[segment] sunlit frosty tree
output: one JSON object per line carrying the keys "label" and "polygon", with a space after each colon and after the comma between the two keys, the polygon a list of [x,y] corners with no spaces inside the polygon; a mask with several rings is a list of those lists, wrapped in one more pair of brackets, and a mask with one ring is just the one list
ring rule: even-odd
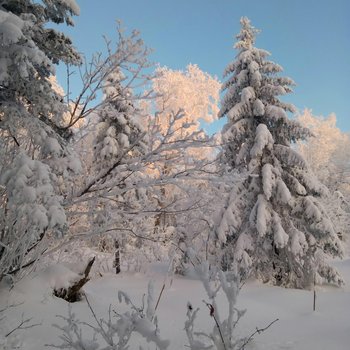
{"label": "sunlit frosty tree", "polygon": [[227,66],[224,75],[227,79],[222,88],[225,92],[219,117],[227,116],[227,123],[223,130],[223,140],[224,144],[223,161],[231,167],[233,172],[240,174],[240,181],[232,182],[232,189],[226,206],[223,211],[217,234],[225,249],[223,263],[228,268],[234,266],[241,271],[250,270],[264,280],[280,285],[306,288],[314,279],[340,284],[341,279],[337,272],[326,263],[327,255],[340,256],[342,252],[341,246],[327,213],[317,200],[324,189],[311,173],[306,162],[293,146],[295,141],[309,136],[310,132],[294,120],[288,118],[287,112],[294,112],[294,106],[281,101],[278,96],[292,92],[291,87],[295,83],[290,78],[277,76],[282,67],[268,59],[269,52],[254,47],[255,37],[258,32],[250,23],[249,18],[243,17],[241,21],[241,29],[234,47],[239,51],[235,60]]}
{"label": "sunlit frosty tree", "polygon": [[326,196],[321,197],[321,202],[326,209],[334,224],[338,236],[347,243],[349,250],[350,220],[350,156],[348,152],[350,148],[350,139],[349,135],[341,131],[336,125],[336,118],[335,114],[331,114],[327,118],[314,116],[311,111],[306,109],[297,119],[303,125],[308,127],[313,132],[313,137],[309,138],[307,142],[298,142],[298,148],[307,161],[313,171],[321,182],[326,185],[329,190]]}
{"label": "sunlit frosty tree", "polygon": [[[188,174],[200,174],[209,161],[205,159],[200,162],[190,161],[184,156],[186,149],[201,147],[206,139],[197,130],[187,133],[191,126],[183,111],[167,109],[167,122],[164,128],[156,122],[156,118],[142,108],[154,95],[152,91],[139,89],[146,83],[150,83],[152,77],[143,70],[150,67],[147,57],[148,51],[136,31],[126,37],[118,25],[118,38],[116,50],[112,50],[112,43],[107,42],[108,58],[97,55],[83,76],[84,89],[77,99],[69,100],[72,105],[79,105],[79,113],[72,113],[69,124],[75,125],[75,121],[86,119],[85,126],[79,130],[82,140],[77,149],[82,156],[82,165],[85,171],[76,182],[77,186],[66,196],[65,203],[69,211],[70,231],[75,237],[66,236],[65,241],[68,245],[74,240],[83,239],[100,246],[106,251],[112,251],[116,237],[121,251],[122,265],[138,269],[141,261],[158,258],[168,254],[184,254],[184,250],[178,246],[182,244],[183,229],[179,240],[173,226],[175,217],[189,211],[194,212],[200,209],[198,197],[187,195],[187,190],[192,188],[191,184],[184,184],[193,178]],[[95,106],[89,107],[93,96],[85,96],[84,91],[97,90],[103,92],[103,99]],[[85,127],[94,131],[84,137]],[[171,189],[169,196],[163,191],[164,187]],[[185,131],[177,138],[179,128]],[[164,246],[170,241],[169,247]]]}
{"label": "sunlit frosty tree", "polygon": [[298,148],[310,166],[318,176],[319,180],[327,186],[330,190],[334,191],[338,190],[347,192],[346,189],[349,179],[346,177],[350,167],[350,157],[347,151],[350,146],[350,139],[349,135],[341,131],[336,125],[337,120],[336,115],[332,113],[326,118],[313,115],[311,110],[306,109],[297,119],[302,125],[308,127],[314,135],[305,142],[298,142]]}
{"label": "sunlit frosty tree", "polygon": [[158,111],[158,116],[162,131],[166,130],[168,122],[166,120],[171,112],[175,112],[179,110],[183,110],[184,115],[186,122],[190,125],[185,129],[181,129],[181,125],[179,125],[178,137],[181,137],[181,132],[189,132],[198,131],[200,127],[200,121],[211,122],[216,119],[218,111],[219,94],[220,88],[220,83],[217,79],[204,72],[196,65],[191,64],[187,66],[185,71],[172,70],[165,67],[161,67],[157,69],[157,77],[154,79],[153,88],[158,95],[156,99],[156,107]]}
{"label": "sunlit frosty tree", "polygon": [[[184,116],[174,122],[171,132],[171,142],[178,143],[185,138],[191,135],[198,141],[193,143],[193,147],[180,148],[167,154],[163,167],[159,168],[161,174],[174,173],[185,169],[197,163],[198,169],[205,166],[205,171],[192,174],[179,186],[169,185],[163,186],[160,201],[161,207],[165,208],[174,201],[174,198],[187,198],[187,205],[177,209],[183,210],[183,215],[160,215],[160,226],[172,226],[178,238],[177,243],[183,251],[190,247],[196,247],[195,250],[204,252],[203,246],[207,246],[210,215],[208,211],[212,198],[208,195],[211,191],[208,181],[208,172],[215,172],[214,165],[209,169],[208,165],[215,157],[215,151],[213,147],[214,140],[209,141],[205,133],[201,128],[202,122],[212,122],[217,118],[220,89],[221,85],[217,78],[201,70],[197,65],[190,64],[183,70],[175,70],[165,67],[159,67],[156,72],[156,77],[153,81],[153,89],[158,94],[154,102],[155,116],[154,120],[163,135],[167,132],[173,115],[180,111]],[[182,253],[175,259],[176,271],[182,274],[188,262],[187,256]],[[183,160],[184,169],[179,168],[180,162],[175,159]]]}

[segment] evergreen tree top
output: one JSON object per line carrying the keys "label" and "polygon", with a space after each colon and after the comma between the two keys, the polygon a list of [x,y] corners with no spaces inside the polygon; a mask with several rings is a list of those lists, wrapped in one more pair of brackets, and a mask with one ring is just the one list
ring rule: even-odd
{"label": "evergreen tree top", "polygon": [[292,92],[292,86],[296,84],[291,78],[278,76],[284,70],[281,66],[269,59],[270,53],[263,49],[259,49],[254,46],[256,35],[260,31],[251,25],[250,21],[246,16],[240,19],[241,29],[237,37],[237,42],[233,47],[239,51],[233,62],[229,63],[224,72],[225,81],[221,88],[225,93],[221,102],[219,117],[227,116],[228,122],[223,130],[226,135],[228,130],[233,143],[243,141],[237,139],[237,133],[244,136],[244,130],[255,129],[259,123],[265,124],[277,143],[288,146],[291,142],[308,137],[310,133],[298,123],[288,118],[287,112],[295,113],[296,109],[292,104],[281,101],[279,97]]}
{"label": "evergreen tree top", "polygon": [[252,27],[250,20],[246,17],[241,17],[240,22],[241,26],[241,30],[239,34],[237,36],[236,34],[237,41],[234,46],[235,49],[250,49],[254,46],[256,34],[260,33],[260,30],[256,29],[253,25]]}

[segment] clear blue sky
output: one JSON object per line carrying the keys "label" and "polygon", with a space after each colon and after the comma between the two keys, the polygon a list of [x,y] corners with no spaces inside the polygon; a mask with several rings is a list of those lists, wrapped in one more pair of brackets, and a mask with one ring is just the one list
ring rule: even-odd
{"label": "clear blue sky", "polygon": [[184,69],[188,63],[195,63],[203,70],[221,79],[224,68],[234,57],[236,53],[233,48],[234,37],[240,30],[239,20],[241,16],[248,16],[254,26],[262,30],[256,41],[256,46],[272,52],[271,59],[284,67],[284,74],[295,80],[297,85],[288,101],[292,102],[301,110],[307,107],[312,109],[314,114],[326,116],[332,112],[336,113],[339,127],[345,131],[350,131],[350,0],[155,0],[76,0],[80,7],[81,13],[75,20],[75,27],[65,31],[71,36],[78,50],[88,55],[103,48],[102,34],[113,40],[115,36],[115,20],[120,18],[127,29],[139,29],[147,46],[153,48],[152,60],[173,69]]}

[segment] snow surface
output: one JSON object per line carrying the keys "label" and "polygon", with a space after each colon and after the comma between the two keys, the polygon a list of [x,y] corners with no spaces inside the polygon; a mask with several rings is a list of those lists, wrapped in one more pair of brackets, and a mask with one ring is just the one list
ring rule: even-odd
{"label": "snow surface", "polygon": [[[312,311],[313,291],[294,290],[264,285],[256,281],[250,281],[244,285],[238,299],[238,309],[248,309],[239,326],[238,331],[240,335],[248,335],[254,332],[257,327],[264,327],[276,318],[280,319],[265,332],[256,336],[246,349],[270,349],[327,350],[331,349],[348,350],[350,342],[350,315],[348,308],[350,301],[350,259],[333,263],[343,275],[344,279],[348,284],[344,288],[326,287],[317,287],[316,313]],[[51,327],[53,323],[61,324],[56,315],[68,316],[68,303],[53,296],[51,291],[53,286],[63,286],[67,280],[75,277],[75,273],[59,264],[24,279],[17,284],[10,294],[3,282],[0,288],[0,309],[8,303],[21,302],[24,303],[6,312],[6,326],[9,330],[20,322],[23,313],[25,318],[32,317],[32,323],[41,323],[41,325],[25,330],[18,331],[17,335],[23,339],[23,348],[27,350],[39,350],[50,349],[44,344],[60,344],[58,328]],[[213,319],[209,317],[207,309],[201,300],[207,300],[204,289],[198,280],[188,277],[169,277],[157,311],[160,333],[163,339],[169,339],[171,343],[169,349],[186,349],[187,340],[184,328],[186,317],[186,305],[189,300],[194,308],[200,307],[199,316],[196,322],[197,328],[209,331],[213,326]],[[157,296],[160,291],[166,274],[167,265],[152,265],[147,274],[123,273],[119,275],[107,274],[100,278],[90,281],[85,288],[86,294],[98,317],[106,317],[109,305],[119,312],[125,311],[126,306],[118,303],[118,290],[126,291],[135,305],[141,305],[142,294],[147,293],[147,286],[150,279],[154,280],[154,286]],[[72,310],[80,320],[85,320],[93,325],[94,321],[85,301],[72,304]],[[218,302],[219,307],[225,310],[223,293],[221,293]],[[139,348],[134,343],[130,348]],[[143,342],[140,337],[136,342]]]}

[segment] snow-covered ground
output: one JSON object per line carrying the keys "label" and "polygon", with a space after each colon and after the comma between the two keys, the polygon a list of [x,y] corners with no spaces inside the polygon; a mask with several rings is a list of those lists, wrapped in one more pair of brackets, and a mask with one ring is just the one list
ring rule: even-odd
{"label": "snow-covered ground", "polygon": [[[350,350],[350,259],[334,263],[342,274],[347,284],[344,288],[326,287],[317,287],[317,312],[312,312],[313,296],[312,291],[292,290],[264,285],[256,281],[247,282],[242,289],[239,297],[238,308],[247,310],[238,327],[238,334],[248,335],[254,332],[257,327],[264,327],[277,318],[280,319],[263,333],[256,336],[246,349],[255,349],[342,350]],[[23,339],[23,350],[41,350],[51,348],[44,344],[60,344],[59,330],[51,325],[62,322],[55,315],[68,315],[68,303],[52,295],[52,286],[60,283],[59,276],[66,278],[71,272],[58,265],[24,279],[9,293],[3,285],[0,289],[0,310],[5,303],[24,302],[19,306],[9,309],[6,315],[6,328],[10,329],[18,324],[22,316],[25,318],[32,317],[32,323],[41,323],[38,326],[17,332],[18,336]],[[209,330],[213,328],[213,319],[209,316],[208,311],[202,300],[207,298],[200,282],[190,278],[175,277],[166,279],[166,286],[157,313],[162,337],[171,341],[170,349],[186,349],[187,340],[184,328],[187,301],[191,301],[192,305],[201,308],[197,322],[198,329]],[[123,273],[119,275],[108,274],[100,278],[90,281],[85,287],[86,294],[98,317],[105,317],[110,303],[116,311],[124,311],[126,306],[118,303],[117,290],[126,290],[136,305],[141,305],[142,296],[147,290],[147,284],[150,279],[155,280],[156,294],[160,292],[164,279],[166,266],[153,266],[147,274]],[[94,323],[91,313],[85,301],[72,304],[72,309],[79,319]],[[219,298],[218,303],[224,313],[224,298]]]}

